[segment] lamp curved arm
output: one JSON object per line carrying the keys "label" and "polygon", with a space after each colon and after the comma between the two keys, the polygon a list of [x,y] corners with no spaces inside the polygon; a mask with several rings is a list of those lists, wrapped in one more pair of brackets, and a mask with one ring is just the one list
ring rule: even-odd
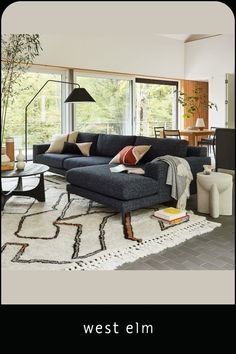
{"label": "lamp curved arm", "polygon": [[56,80],[55,80],[49,79],[51,80],[47,80],[37,93],[36,93],[26,106],[25,109],[26,111],[28,107],[37,96],[43,89],[47,84],[49,82],[54,82],[63,83],[67,84],[76,85],[80,87],[81,86],[77,83],[64,81]]}
{"label": "lamp curved arm", "polygon": [[49,79],[44,84],[33,97],[25,107],[25,159],[27,163],[27,111],[29,106],[43,89],[48,83],[49,82],[55,82],[79,86],[80,89],[80,85],[77,83],[64,81]]}

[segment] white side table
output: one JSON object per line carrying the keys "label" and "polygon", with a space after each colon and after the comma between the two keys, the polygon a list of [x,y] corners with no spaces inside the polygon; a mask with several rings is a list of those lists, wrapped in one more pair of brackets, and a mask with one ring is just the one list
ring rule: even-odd
{"label": "white side table", "polygon": [[232,179],[233,181],[232,175],[224,173],[217,172],[213,172],[212,171],[210,175],[206,175],[201,172],[197,174],[197,208],[199,212],[204,213],[210,214],[213,218],[217,218],[220,215],[232,215],[232,185],[233,187]]}

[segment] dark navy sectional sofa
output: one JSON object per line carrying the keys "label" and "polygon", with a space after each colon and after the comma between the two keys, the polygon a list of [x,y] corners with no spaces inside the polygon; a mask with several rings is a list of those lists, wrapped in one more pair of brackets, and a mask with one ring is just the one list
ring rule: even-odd
{"label": "dark navy sectional sofa", "polygon": [[[33,145],[33,162],[45,164],[50,167],[50,171],[65,176],[68,183],[67,186],[68,196],[72,193],[95,201],[113,208],[121,212],[124,220],[125,214],[133,210],[154,205],[172,200],[171,195],[171,186],[166,185],[166,179],[168,167],[167,163],[161,161],[151,162],[156,157],[166,155],[172,155],[184,158],[189,162],[194,179],[191,183],[190,188],[190,194],[196,193],[196,174],[203,170],[203,165],[212,163],[207,155],[206,148],[200,147],[188,146],[188,142],[184,140],[172,139],[162,139],[139,136],[113,135],[106,134],[78,133],[77,143],[86,142],[93,142],[91,149],[91,156],[87,157],[76,155],[45,153],[50,144],[37,144]],[[114,156],[123,148],[128,145],[151,145],[150,149],[137,165],[145,169],[145,174],[141,175],[121,173],[111,173],[109,163]]]}

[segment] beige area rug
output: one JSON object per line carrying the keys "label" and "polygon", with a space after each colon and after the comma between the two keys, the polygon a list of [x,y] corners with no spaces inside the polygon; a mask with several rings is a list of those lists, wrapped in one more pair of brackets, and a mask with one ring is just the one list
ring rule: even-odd
{"label": "beige area rug", "polygon": [[[2,269],[11,270],[112,270],[127,262],[133,262],[139,258],[153,253],[157,253],[169,247],[175,246],[195,236],[210,232],[221,224],[207,221],[205,217],[192,215],[189,221],[162,231],[157,219],[152,216],[155,208],[138,210],[131,213],[131,219],[134,235],[138,238],[142,238],[142,243],[125,239],[123,227],[119,213],[89,200],[72,195],[71,202],[68,204],[64,178],[50,174],[45,176],[46,196],[46,202],[39,202],[29,197],[13,197],[8,200],[2,213]],[[22,179],[28,189],[37,184],[37,177]]]}

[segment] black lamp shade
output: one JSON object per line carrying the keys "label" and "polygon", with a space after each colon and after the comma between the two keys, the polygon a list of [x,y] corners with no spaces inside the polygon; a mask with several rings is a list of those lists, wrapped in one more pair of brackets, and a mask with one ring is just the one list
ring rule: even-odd
{"label": "black lamp shade", "polygon": [[65,103],[82,102],[95,102],[95,101],[92,97],[86,90],[85,88],[75,88],[70,94],[65,101]]}

